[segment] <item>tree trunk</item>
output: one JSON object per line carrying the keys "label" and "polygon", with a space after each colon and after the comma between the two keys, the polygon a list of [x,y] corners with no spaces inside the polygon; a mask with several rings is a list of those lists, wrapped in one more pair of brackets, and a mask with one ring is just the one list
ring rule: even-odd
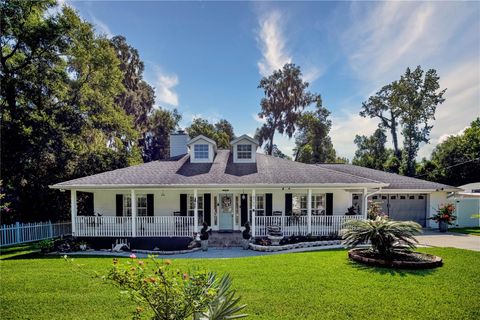
{"label": "tree trunk", "polygon": [[274,128],[269,138],[270,141],[268,151],[268,155],[272,155],[273,151],[273,140],[275,132],[275,130]]}
{"label": "tree trunk", "polygon": [[398,137],[397,133],[396,116],[391,111],[391,122],[390,129],[392,137],[392,140],[394,148],[394,153],[396,157],[400,160],[401,158],[401,153],[398,147]]}

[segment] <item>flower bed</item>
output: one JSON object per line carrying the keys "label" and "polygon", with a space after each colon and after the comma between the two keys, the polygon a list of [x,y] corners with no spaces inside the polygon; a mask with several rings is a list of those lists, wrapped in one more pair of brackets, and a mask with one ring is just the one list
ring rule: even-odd
{"label": "flower bed", "polygon": [[293,244],[288,244],[275,246],[269,245],[265,245],[250,243],[249,248],[255,251],[268,252],[272,252],[288,250],[301,248],[316,247],[326,246],[339,245],[341,244],[341,240],[326,240],[322,241],[317,241],[301,242]]}
{"label": "flower bed", "polygon": [[195,247],[191,249],[181,250],[168,251],[152,250],[139,250],[135,249],[131,250],[131,252],[136,253],[153,254],[156,255],[167,255],[182,254],[189,253],[201,250],[201,248],[199,247]]}
{"label": "flower bed", "polygon": [[386,259],[368,249],[351,249],[348,254],[349,258],[354,261],[371,266],[396,268],[413,269],[428,269],[442,266],[443,262],[441,257],[423,253],[415,252],[398,252],[390,259]]}

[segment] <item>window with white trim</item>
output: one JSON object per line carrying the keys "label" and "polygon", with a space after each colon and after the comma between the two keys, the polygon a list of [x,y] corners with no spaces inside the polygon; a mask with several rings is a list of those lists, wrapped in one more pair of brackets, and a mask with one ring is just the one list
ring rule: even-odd
{"label": "window with white trim", "polygon": [[[301,215],[308,215],[308,194],[295,194],[292,198],[292,210],[294,214]],[[312,211],[312,215],[325,215],[325,198],[326,200],[325,194],[312,194],[311,203]]]}
{"label": "window with white trim", "polygon": [[[147,196],[143,194],[136,195],[137,197],[137,216],[147,216]],[[131,195],[123,195],[123,216],[131,216],[132,214],[132,210]]]}
{"label": "window with white trim", "polygon": [[[256,216],[264,216],[265,214],[265,196],[262,194],[258,194],[260,195],[256,195],[255,212]],[[250,195],[249,199],[250,201],[250,205],[252,202],[252,198]]]}
{"label": "window with white trim", "polygon": [[237,147],[237,158],[240,159],[252,159],[252,145],[250,144],[238,144]]}
{"label": "window with white trim", "polygon": [[209,148],[208,144],[195,144],[194,147],[194,155],[195,159],[209,159]]}
{"label": "window with white trim", "polygon": [[[198,195],[198,219],[199,223],[203,223],[204,215],[204,202],[203,195]],[[193,195],[189,195],[188,210],[188,215],[190,216],[194,216],[195,203],[195,199]]]}

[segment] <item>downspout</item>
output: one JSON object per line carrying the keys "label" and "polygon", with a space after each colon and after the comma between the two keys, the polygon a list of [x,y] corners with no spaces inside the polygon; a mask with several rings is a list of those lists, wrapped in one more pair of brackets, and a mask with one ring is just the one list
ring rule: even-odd
{"label": "downspout", "polygon": [[368,200],[368,196],[369,197],[376,194],[380,193],[382,191],[382,187],[379,188],[379,189],[373,192],[368,194],[367,192],[367,188],[364,189],[364,193],[363,204],[362,208],[364,219],[367,219]]}

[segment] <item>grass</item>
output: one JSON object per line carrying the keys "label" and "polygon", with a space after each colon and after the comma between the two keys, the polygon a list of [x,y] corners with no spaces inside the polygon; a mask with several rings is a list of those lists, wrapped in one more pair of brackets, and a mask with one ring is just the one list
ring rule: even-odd
{"label": "grass", "polygon": [[[444,266],[438,269],[423,271],[394,270],[379,268],[369,268],[347,261],[345,250],[339,250],[264,256],[232,259],[174,260],[174,264],[183,269],[198,267],[232,275],[235,286],[247,307],[248,319],[450,319],[480,319],[480,276],[480,252],[448,248],[428,248],[421,251],[442,256],[445,262]],[[134,306],[132,302],[116,288],[99,280],[92,279],[58,257],[41,257],[27,247],[2,251],[0,287],[0,319],[129,319]],[[104,274],[111,266],[111,258],[84,257],[75,259],[87,273],[94,270]]]}
{"label": "grass", "polygon": [[449,228],[448,231],[451,232],[455,232],[464,234],[468,234],[478,236],[480,236],[480,227],[471,227],[467,228]]}

